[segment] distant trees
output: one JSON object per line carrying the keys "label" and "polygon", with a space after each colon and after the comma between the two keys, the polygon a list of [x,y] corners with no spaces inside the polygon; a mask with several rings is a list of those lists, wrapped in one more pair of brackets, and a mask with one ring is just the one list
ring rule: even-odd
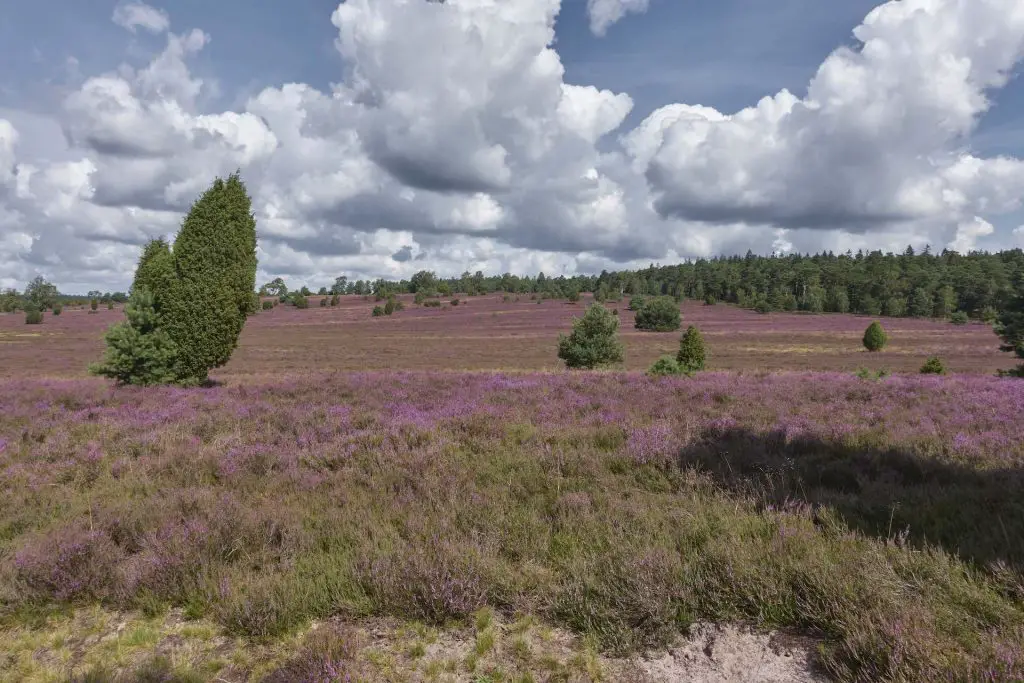
{"label": "distant trees", "polygon": [[[1024,277],[1022,277],[1018,284],[1016,292],[997,317],[994,328],[1001,340],[1001,351],[1013,353],[1017,359],[1024,360]],[[1024,362],[1014,370],[1009,373],[1024,377]]]}
{"label": "distant trees", "polygon": [[255,312],[256,234],[250,198],[237,172],[226,179],[217,178],[193,205],[184,220],[172,246],[161,240],[153,240],[143,249],[132,286],[126,321],[107,331],[107,357],[91,369],[96,374],[115,378],[119,383],[134,384],[165,383],[198,384],[207,380],[209,371],[228,362],[248,315]]}
{"label": "distant trees", "polygon": [[673,331],[679,329],[681,322],[681,315],[678,304],[672,297],[662,296],[644,302],[642,307],[635,315],[635,329],[663,332]]}
{"label": "distant trees", "polygon": [[287,296],[289,290],[282,278],[278,277],[262,286],[259,292],[261,296],[272,296],[276,297]]}
{"label": "distant trees", "polygon": [[348,280],[346,276],[340,276],[335,279],[334,283],[330,289],[330,294],[336,296],[345,294],[348,286]]}
{"label": "distant trees", "polygon": [[619,321],[601,304],[595,303],[588,307],[583,316],[579,318],[573,318],[572,331],[569,335],[559,335],[558,346],[558,356],[570,369],[591,369],[623,362],[624,351],[623,346],[618,340],[617,334]]}
{"label": "distant trees", "polygon": [[888,342],[888,338],[884,330],[878,321],[873,321],[865,331],[862,342],[865,348],[870,352],[877,352],[882,350]]}
{"label": "distant trees", "polygon": [[40,275],[34,278],[26,287],[24,296],[25,300],[41,311],[52,308],[56,302],[59,295],[57,287]]}

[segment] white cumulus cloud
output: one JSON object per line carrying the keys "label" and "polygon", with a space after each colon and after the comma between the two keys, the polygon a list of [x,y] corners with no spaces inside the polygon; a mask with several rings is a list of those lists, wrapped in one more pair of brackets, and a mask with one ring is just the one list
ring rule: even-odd
{"label": "white cumulus cloud", "polygon": [[593,33],[599,36],[603,36],[611,26],[620,20],[628,13],[642,13],[648,10],[650,0],[587,0],[587,6],[591,29]]}
{"label": "white cumulus cloud", "polygon": [[116,6],[111,21],[134,33],[138,27],[153,33],[160,33],[168,30],[170,23],[167,13],[141,2],[129,2]]}

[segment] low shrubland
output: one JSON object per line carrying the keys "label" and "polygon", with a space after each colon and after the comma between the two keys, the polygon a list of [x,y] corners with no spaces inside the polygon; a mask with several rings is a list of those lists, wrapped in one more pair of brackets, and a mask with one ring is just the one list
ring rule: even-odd
{"label": "low shrubland", "polygon": [[200,390],[111,387],[101,381],[7,380],[0,391],[0,615],[4,629],[44,628],[51,615],[76,606],[160,616],[170,609],[251,643],[283,642],[315,619],[384,617],[435,625],[467,623],[485,607],[507,615],[528,615],[586,636],[608,654],[659,648],[695,620],[798,629],[821,640],[820,663],[836,678],[850,680],[1019,680],[1024,611],[1024,491],[1024,382],[982,377],[894,376],[868,383],[848,374],[734,375],[710,372],[683,379],[609,373],[542,375],[363,373],[308,376]]}

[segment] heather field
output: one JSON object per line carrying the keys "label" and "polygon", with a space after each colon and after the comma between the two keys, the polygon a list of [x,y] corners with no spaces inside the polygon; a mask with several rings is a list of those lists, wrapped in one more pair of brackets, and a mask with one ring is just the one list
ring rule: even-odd
{"label": "heather field", "polygon": [[[436,309],[409,307],[390,317],[370,318],[371,301],[345,296],[336,308],[279,307],[249,319],[238,351],[210,389],[122,388],[85,376],[85,364],[101,355],[102,331],[122,313],[72,311],[29,328],[19,316],[0,316],[0,680],[81,681],[655,681],[682,680],[1017,681],[1024,671],[1024,382],[993,376],[1009,363],[988,326],[883,318],[893,342],[881,355],[860,350],[865,317],[753,313],[731,307],[684,304],[684,323],[702,327],[713,370],[690,377],[652,379],[636,371],[677,346],[678,333],[635,333],[631,313],[620,304],[628,372],[571,372],[558,369],[554,341],[585,305],[490,296]],[[915,372],[927,355],[940,355],[955,374],[925,377]],[[855,367],[887,368],[897,373],[876,381],[855,377]]]}
{"label": "heather field", "polygon": [[[556,335],[570,329],[572,316],[581,316],[590,297],[574,305],[558,299],[538,303],[525,295],[505,301],[501,295],[462,298],[459,307],[425,308],[413,306],[411,296],[402,297],[407,309],[388,317],[374,318],[369,314],[376,302],[355,296],[344,296],[339,307],[319,308],[319,297],[311,297],[309,310],[284,305],[249,319],[237,350],[229,365],[215,372],[218,378],[316,371],[381,369],[396,370],[554,370],[563,367],[556,357]],[[780,313],[761,314],[727,305],[709,306],[689,300],[683,304],[683,325],[698,325],[709,347],[709,368],[720,370],[797,370],[852,371],[859,367],[884,368],[897,372],[916,372],[928,356],[939,355],[953,372],[990,374],[1013,365],[1011,357],[998,351],[998,340],[989,326],[975,323],[959,327],[943,321],[896,318],[881,319],[892,339],[884,354],[867,354],[860,340],[872,318],[851,315]],[[103,330],[122,318],[122,311],[102,309],[95,316],[79,310],[67,310],[59,317],[48,316],[40,327],[25,326],[23,315],[0,315],[0,377],[84,377],[87,362],[101,357]],[[676,352],[678,334],[634,331],[632,314],[624,301],[616,305],[621,319],[620,333],[626,348],[626,370],[645,370],[659,355]]]}

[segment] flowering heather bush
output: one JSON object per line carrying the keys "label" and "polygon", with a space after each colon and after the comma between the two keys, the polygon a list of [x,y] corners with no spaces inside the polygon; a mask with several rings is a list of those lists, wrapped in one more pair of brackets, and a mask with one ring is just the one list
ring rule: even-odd
{"label": "flowering heather bush", "polygon": [[0,380],[0,556],[0,608],[8,616],[40,603],[98,601],[123,610],[179,606],[190,616],[207,615],[242,636],[272,637],[335,614],[388,616],[433,621],[463,618],[481,605],[528,613],[586,633],[610,651],[655,647],[695,618],[814,629],[826,634],[824,664],[840,679],[971,680],[988,669],[1014,681],[1024,632],[1024,546],[1006,540],[1024,537],[1024,383],[991,377],[898,375],[867,383],[847,373],[731,374],[708,372],[687,380],[618,373],[513,374],[363,373],[253,380],[196,392],[172,387],[118,389],[94,380]]}

